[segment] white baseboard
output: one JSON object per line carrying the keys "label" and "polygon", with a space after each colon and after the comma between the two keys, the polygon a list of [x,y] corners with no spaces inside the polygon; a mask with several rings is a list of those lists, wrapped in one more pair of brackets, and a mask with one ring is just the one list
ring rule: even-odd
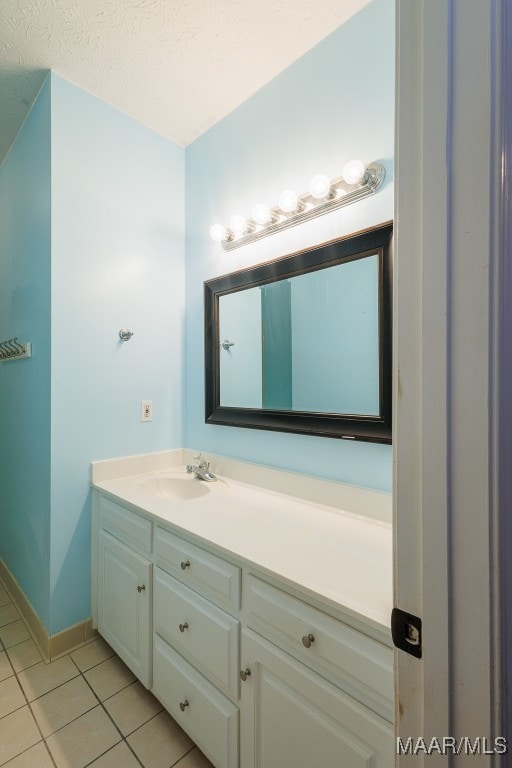
{"label": "white baseboard", "polygon": [[88,619],[53,635],[48,634],[46,628],[39,618],[20,586],[1,558],[0,560],[0,578],[3,582],[14,603],[46,662],[51,661],[71,651],[97,636],[97,632],[92,628],[92,619]]}

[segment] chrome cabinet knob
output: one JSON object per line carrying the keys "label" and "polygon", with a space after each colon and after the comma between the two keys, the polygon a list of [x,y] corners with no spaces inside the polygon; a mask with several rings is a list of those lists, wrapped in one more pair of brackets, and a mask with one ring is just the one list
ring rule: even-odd
{"label": "chrome cabinet knob", "polygon": [[185,561],[182,561],[180,565],[183,571],[191,565],[189,560]]}
{"label": "chrome cabinet knob", "polygon": [[181,711],[184,712],[187,707],[189,707],[189,701],[187,700],[183,701],[185,702],[180,702],[179,705]]}
{"label": "chrome cabinet knob", "polygon": [[145,591],[146,588],[145,585],[141,585],[137,586],[137,591],[140,593],[144,591]]}
{"label": "chrome cabinet knob", "polygon": [[309,633],[311,634],[305,635],[302,638],[302,643],[304,647],[309,648],[310,648],[315,639],[313,634]]}
{"label": "chrome cabinet knob", "polygon": [[188,629],[189,626],[187,622],[184,623],[180,624],[179,625],[179,629],[181,633],[184,633],[185,630]]}
{"label": "chrome cabinet knob", "polygon": [[251,670],[248,668],[244,669],[246,670],[241,670],[240,673],[240,677],[242,681],[246,681],[247,679],[251,674]]}

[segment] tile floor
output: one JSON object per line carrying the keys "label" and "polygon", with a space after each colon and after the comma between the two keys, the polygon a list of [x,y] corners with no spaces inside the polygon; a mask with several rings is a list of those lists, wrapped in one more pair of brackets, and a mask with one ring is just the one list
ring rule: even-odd
{"label": "tile floor", "polygon": [[212,768],[211,764],[154,697],[136,679],[103,639],[99,638],[48,664],[44,663],[38,650],[9,595],[0,582],[0,766],[7,768],[120,768]]}

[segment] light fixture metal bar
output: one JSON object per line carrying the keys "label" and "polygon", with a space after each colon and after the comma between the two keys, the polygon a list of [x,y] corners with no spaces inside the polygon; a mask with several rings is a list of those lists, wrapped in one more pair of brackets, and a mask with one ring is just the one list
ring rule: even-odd
{"label": "light fixture metal bar", "polygon": [[279,218],[265,225],[258,225],[255,221],[249,220],[252,230],[243,236],[230,238],[222,241],[222,246],[227,252],[249,243],[253,242],[290,227],[361,200],[375,193],[382,184],[385,178],[385,167],[378,163],[373,163],[366,166],[365,177],[359,185],[349,185],[341,177],[332,181],[331,187],[334,193],[332,197],[320,202],[307,193],[297,197],[301,204],[301,210],[286,214],[278,207],[271,208],[271,213]]}

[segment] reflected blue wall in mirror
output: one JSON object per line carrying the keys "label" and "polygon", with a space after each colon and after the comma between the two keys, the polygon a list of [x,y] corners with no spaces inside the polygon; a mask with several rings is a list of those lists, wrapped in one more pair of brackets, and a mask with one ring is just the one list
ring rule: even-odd
{"label": "reflected blue wall in mirror", "polygon": [[292,280],[282,280],[261,287],[262,327],[261,325],[262,343],[262,408],[271,409],[293,410],[293,377],[292,373],[293,359],[293,345],[292,291]]}
{"label": "reflected blue wall in mirror", "polygon": [[[247,290],[227,294],[221,298],[219,316],[219,338],[221,343],[220,356],[222,373],[220,379],[220,400],[223,406],[261,408],[262,402],[262,365],[261,304],[260,289],[256,287]],[[233,345],[223,348],[222,343]]]}
{"label": "reflected blue wall in mirror", "polygon": [[377,415],[379,411],[379,348],[378,291],[378,257],[374,255],[294,278],[292,296],[293,337],[292,342],[293,368],[293,410],[304,411]]}
{"label": "reflected blue wall in mirror", "polygon": [[226,407],[259,408],[330,413],[346,413],[378,415],[379,411],[379,370],[378,255],[371,255],[344,264],[222,296],[219,300],[219,318],[220,338],[231,345],[220,349],[220,405]]}

